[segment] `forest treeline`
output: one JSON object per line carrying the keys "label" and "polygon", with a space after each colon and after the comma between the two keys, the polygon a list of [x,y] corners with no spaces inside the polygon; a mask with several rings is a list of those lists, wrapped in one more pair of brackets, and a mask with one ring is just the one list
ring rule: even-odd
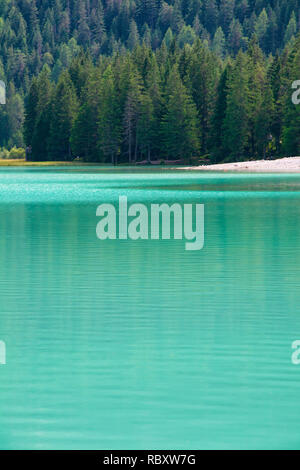
{"label": "forest treeline", "polygon": [[[0,147],[32,146],[31,158],[68,159],[78,155],[88,159],[103,161],[116,159],[120,161],[156,158],[183,158],[181,148],[187,149],[184,157],[210,155],[213,160],[271,153],[278,154],[296,152],[298,142],[293,129],[297,129],[297,111],[289,106],[290,80],[297,77],[297,35],[300,19],[300,0],[26,0],[0,0],[0,77],[7,85],[7,105],[0,107]],[[54,135],[59,123],[62,127],[62,147]],[[38,143],[37,130],[45,137]],[[64,117],[65,101],[70,108]],[[88,130],[87,121],[90,126],[85,138],[81,129]],[[110,120],[111,130],[105,125]],[[34,92],[38,103],[34,105]]]}
{"label": "forest treeline", "polygon": [[135,162],[161,158],[188,161],[206,156],[213,162],[280,155],[295,155],[300,153],[300,107],[292,103],[292,82],[299,79],[300,65],[300,37],[281,55],[266,58],[254,35],[246,52],[239,51],[235,59],[221,60],[200,40],[181,49],[174,40],[169,48],[164,44],[155,52],[144,44],[125,54],[116,54],[111,57],[101,56],[95,66],[89,54],[82,51],[74,58],[70,66],[60,76],[56,85],[50,80],[51,72],[47,64],[32,83],[26,103],[24,134],[26,145],[32,149],[30,156],[31,160],[68,160],[78,156],[88,161],[111,162]]}

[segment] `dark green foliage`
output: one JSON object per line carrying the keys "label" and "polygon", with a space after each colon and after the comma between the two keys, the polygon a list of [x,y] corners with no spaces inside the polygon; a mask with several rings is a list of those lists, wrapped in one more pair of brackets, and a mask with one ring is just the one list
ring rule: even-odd
{"label": "dark green foliage", "polygon": [[228,80],[232,73],[231,68],[231,64],[227,64],[222,74],[218,85],[217,94],[217,98],[215,103],[215,107],[212,119],[212,123],[210,137],[210,146],[212,154],[211,160],[213,163],[217,163],[223,160],[226,155],[228,154],[228,150],[225,145],[224,132],[224,123],[226,115],[227,106],[228,88]]}
{"label": "dark green foliage", "polygon": [[248,76],[246,64],[246,57],[241,51],[236,60],[228,81],[227,96],[227,104],[224,122],[223,124],[224,140],[225,147],[228,151],[228,159],[237,161],[246,157],[249,144],[250,132],[249,128],[250,126],[249,114],[250,108],[249,95]]}
{"label": "dark green foliage", "polygon": [[176,64],[171,71],[166,86],[166,96],[165,111],[163,116],[161,128],[163,144],[163,150],[167,158],[178,160],[188,159],[199,154],[199,134],[197,126],[197,109],[188,91],[182,82]]}
{"label": "dark green foliage", "polygon": [[[283,142],[283,151],[286,155],[290,155],[295,156],[300,154],[300,104],[296,105],[293,103],[288,93],[285,97],[284,105],[283,120],[283,134],[282,138]],[[300,51],[299,47],[297,51],[293,57],[292,62],[290,68],[289,80],[287,83],[292,83],[300,80],[299,76],[300,66]],[[300,42],[298,39],[298,43]]]}
{"label": "dark green foliage", "polygon": [[32,147],[31,159],[69,159],[79,156],[86,160],[107,162],[149,160],[163,157],[171,159],[197,157],[209,154],[212,162],[227,159],[257,158],[285,153],[299,153],[299,108],[291,103],[291,82],[300,79],[299,49],[300,39],[295,38],[299,27],[300,0],[87,0],[0,0],[0,79],[7,83],[7,105],[0,108],[0,146],[26,145]]}
{"label": "dark green foliage", "polygon": [[52,98],[50,117],[50,126],[48,142],[48,157],[52,160],[69,160],[72,158],[70,138],[76,115],[78,104],[75,89],[68,73],[64,72],[60,78]]}

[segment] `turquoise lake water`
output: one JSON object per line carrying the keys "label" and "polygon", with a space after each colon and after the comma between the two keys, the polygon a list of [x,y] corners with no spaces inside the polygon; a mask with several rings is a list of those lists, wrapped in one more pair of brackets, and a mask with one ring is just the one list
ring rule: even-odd
{"label": "turquoise lake water", "polygon": [[[300,175],[207,173],[157,170],[153,172],[76,167],[72,169],[0,169],[0,339],[6,343],[7,363],[0,366],[0,449],[300,449],[300,367],[292,364],[292,342],[300,338]],[[129,202],[205,203],[205,248],[196,252],[185,251],[183,241],[99,241],[96,236],[96,207],[104,202],[116,203],[120,195],[127,195]]]}

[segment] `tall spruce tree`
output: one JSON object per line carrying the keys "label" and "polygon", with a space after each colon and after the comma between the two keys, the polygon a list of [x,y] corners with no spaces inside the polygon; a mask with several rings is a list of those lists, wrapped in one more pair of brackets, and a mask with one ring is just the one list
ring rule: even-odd
{"label": "tall spruce tree", "polygon": [[226,113],[223,130],[225,147],[229,152],[227,159],[238,161],[246,157],[249,151],[249,112],[250,108],[249,101],[249,96],[247,58],[244,53],[239,52],[228,81],[228,89]]}
{"label": "tall spruce tree", "polygon": [[47,150],[47,143],[49,138],[50,132],[51,114],[52,86],[50,82],[50,70],[46,65],[38,78],[37,85],[39,92],[39,100],[37,108],[37,117],[32,138],[32,145],[31,156],[34,161],[44,161],[50,159]]}
{"label": "tall spruce tree", "polygon": [[182,159],[189,160],[190,158],[199,154],[199,138],[197,126],[197,111],[194,103],[186,88],[183,84],[179,74],[176,64],[171,71],[166,85],[165,108],[165,112],[162,119],[161,128],[163,144],[163,149],[167,159],[171,159],[175,160]]}
{"label": "tall spruce tree", "polygon": [[108,66],[103,76],[101,84],[101,90],[100,105],[98,119],[99,132],[98,147],[104,161],[110,160],[111,164],[116,164],[120,151],[122,139],[122,125],[120,104],[116,86],[115,79],[111,66]]}
{"label": "tall spruce tree", "polygon": [[72,158],[71,146],[70,141],[72,128],[74,124],[78,107],[78,103],[74,86],[71,80],[68,72],[64,72],[61,76],[52,99],[51,108],[51,120],[49,137],[48,142],[48,149],[49,155],[52,160],[71,160]]}
{"label": "tall spruce tree", "polygon": [[101,90],[99,84],[99,79],[97,70],[91,74],[83,91],[82,90],[81,105],[71,130],[71,140],[70,138],[72,152],[73,154],[82,158],[86,161],[99,161],[99,152],[97,146],[99,135],[98,118],[100,106],[100,102]]}
{"label": "tall spruce tree", "polygon": [[216,102],[212,120],[211,130],[209,143],[209,147],[211,150],[211,163],[217,163],[224,160],[228,155],[229,151],[225,144],[224,131],[224,124],[226,116],[227,107],[228,91],[228,82],[232,72],[232,67],[231,63],[228,63],[225,68],[222,74],[218,85]]}

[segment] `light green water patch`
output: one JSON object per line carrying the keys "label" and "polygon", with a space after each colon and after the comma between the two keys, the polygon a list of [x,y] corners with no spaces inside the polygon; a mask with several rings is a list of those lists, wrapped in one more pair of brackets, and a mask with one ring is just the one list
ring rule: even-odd
{"label": "light green water patch", "polygon": [[51,169],[6,169],[0,171],[0,201],[10,203],[33,202],[47,203],[64,202],[89,202],[105,200],[117,200],[120,194],[141,200],[176,199],[179,190],[183,199],[197,198],[202,200],[220,198],[271,198],[283,197],[292,198],[299,197],[300,189],[300,177],[296,175],[289,175],[249,174],[245,175],[212,173],[162,172],[144,172],[140,170],[132,173],[117,171],[104,171],[94,172],[88,166],[86,171],[63,169],[59,171]]}
{"label": "light green water patch", "polygon": [[[0,367],[0,449],[162,449],[300,448],[299,400],[300,388],[300,366],[291,365],[292,342],[300,337],[300,191],[287,189],[287,185],[299,188],[300,175],[237,175],[169,173],[164,172],[127,174],[65,170],[4,170],[0,169],[0,337],[7,345],[7,364]],[[96,208],[99,203],[117,201],[119,195],[127,195],[131,202],[205,202],[205,248],[198,252],[186,252],[182,241],[99,241],[96,237]]]}

